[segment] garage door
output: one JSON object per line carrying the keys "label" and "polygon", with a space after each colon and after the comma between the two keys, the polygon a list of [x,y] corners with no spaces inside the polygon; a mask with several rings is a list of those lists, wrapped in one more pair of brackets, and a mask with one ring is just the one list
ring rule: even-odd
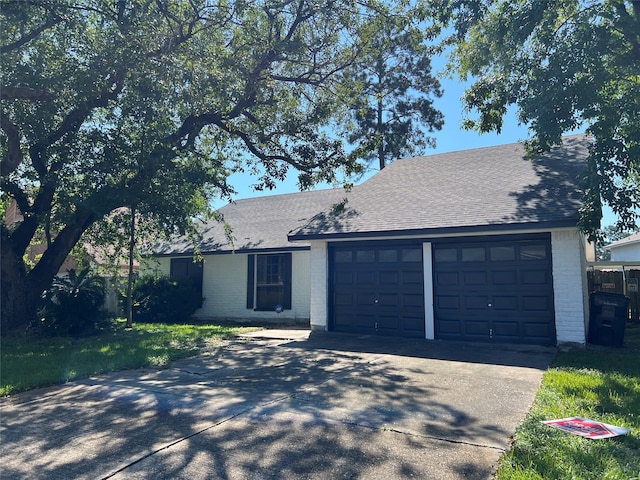
{"label": "garage door", "polygon": [[546,236],[516,241],[442,243],[434,246],[434,303],[437,338],[446,339],[537,344],[555,344],[555,329],[550,239]]}
{"label": "garage door", "polygon": [[347,246],[334,246],[330,248],[331,281],[330,288],[330,329],[341,332],[425,338],[425,329],[422,248],[422,244],[383,245],[359,245],[351,244]]}

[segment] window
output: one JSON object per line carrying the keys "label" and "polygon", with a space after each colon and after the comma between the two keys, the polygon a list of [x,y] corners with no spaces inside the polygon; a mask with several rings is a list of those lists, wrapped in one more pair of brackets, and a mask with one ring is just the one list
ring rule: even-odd
{"label": "window", "polygon": [[543,260],[547,258],[546,246],[543,244],[531,244],[529,245],[524,245],[520,247],[520,260]]}
{"label": "window", "polygon": [[497,246],[490,248],[490,259],[493,261],[515,261],[515,246]]}
{"label": "window", "polygon": [[[191,284],[198,292],[201,298],[202,296],[203,278],[203,264],[201,261],[197,262],[192,258],[172,258],[170,265],[170,278],[184,284]],[[200,307],[202,307],[202,303],[200,303]]]}
{"label": "window", "polygon": [[453,262],[457,261],[457,256],[458,250],[455,248],[440,248],[435,250],[435,261],[439,263],[442,262]]}
{"label": "window", "polygon": [[467,247],[462,249],[462,262],[468,262],[485,261],[485,247]]}
{"label": "window", "polygon": [[248,276],[247,299],[247,308],[258,310],[275,310],[276,306],[281,305],[283,309],[291,309],[291,294],[292,256],[289,252],[284,254],[248,255]]}

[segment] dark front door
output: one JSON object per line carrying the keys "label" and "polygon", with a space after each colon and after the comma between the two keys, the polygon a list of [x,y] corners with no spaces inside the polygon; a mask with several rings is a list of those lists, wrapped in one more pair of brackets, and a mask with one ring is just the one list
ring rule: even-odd
{"label": "dark front door", "polygon": [[434,246],[434,290],[436,337],[442,339],[538,344],[555,344],[555,326],[550,237],[545,235],[522,240],[500,241],[440,243]]}
{"label": "dark front door", "polygon": [[339,332],[373,334],[425,338],[424,292],[424,277],[421,244],[403,244],[395,245],[373,244],[350,244],[330,247],[331,278],[330,289],[331,329]]}

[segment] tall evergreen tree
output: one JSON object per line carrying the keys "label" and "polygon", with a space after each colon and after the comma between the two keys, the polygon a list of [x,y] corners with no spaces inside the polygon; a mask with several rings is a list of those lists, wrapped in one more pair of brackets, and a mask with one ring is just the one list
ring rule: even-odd
{"label": "tall evergreen tree", "polygon": [[[420,11],[416,7],[407,15],[390,14],[369,23],[363,28],[363,38],[369,39],[356,62],[345,72],[349,95],[345,95],[343,102],[348,111],[348,119],[345,130],[347,140],[354,147],[351,156],[371,162],[376,160],[381,170],[389,162],[400,157],[421,154],[428,146],[435,146],[435,139],[428,134],[442,128],[444,123],[443,114],[433,106],[434,98],[442,95],[439,81],[431,74],[431,56],[435,50],[427,43],[433,39],[433,34],[421,21]],[[356,90],[360,95],[351,95]]]}

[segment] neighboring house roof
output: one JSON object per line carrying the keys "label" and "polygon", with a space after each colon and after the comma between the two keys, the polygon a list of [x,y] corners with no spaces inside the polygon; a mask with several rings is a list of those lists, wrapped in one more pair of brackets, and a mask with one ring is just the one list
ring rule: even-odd
{"label": "neighboring house roof", "polygon": [[636,244],[640,244],[640,233],[636,233],[628,236],[617,241],[614,242],[604,247],[609,250],[614,249],[621,247],[625,247]]}
{"label": "neighboring house roof", "polygon": [[[223,223],[214,220],[206,222],[202,229],[203,239],[199,246],[200,253],[225,252],[253,250],[267,250],[308,248],[308,243],[302,242],[291,243],[287,238],[288,233],[293,229],[303,225],[319,212],[341,201],[345,196],[344,189],[327,189],[288,194],[258,197],[235,201],[221,208],[219,212],[231,229],[232,243],[228,240]],[[193,244],[187,239],[181,238],[169,243],[165,243],[153,249],[155,255],[193,254]]]}
{"label": "neighboring house roof", "polygon": [[526,157],[523,144],[519,143],[398,160],[394,162],[349,193],[343,210],[328,208],[289,236],[290,240],[407,234],[448,233],[485,230],[510,230],[544,226],[549,227],[576,226],[582,194],[579,184],[588,152],[589,139],[583,135],[563,137],[563,145],[533,161]]}

